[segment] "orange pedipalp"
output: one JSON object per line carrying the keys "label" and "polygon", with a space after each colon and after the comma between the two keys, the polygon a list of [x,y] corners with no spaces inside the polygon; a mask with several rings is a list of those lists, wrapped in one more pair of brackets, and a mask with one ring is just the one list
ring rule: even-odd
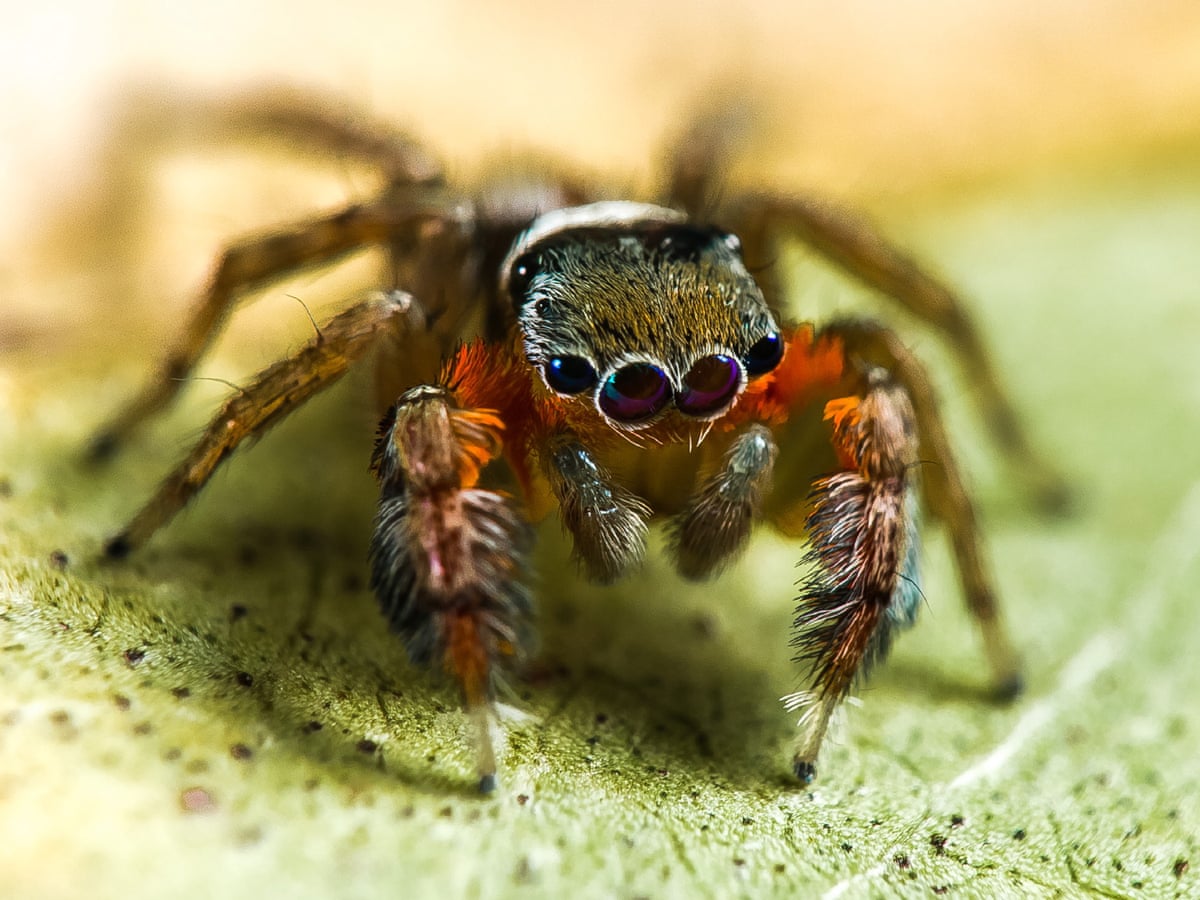
{"label": "orange pedipalp", "polygon": [[787,421],[790,413],[812,399],[834,387],[842,380],[845,368],[843,344],[840,339],[832,337],[816,338],[812,325],[804,324],[785,334],[786,341],[783,359],[773,371],[749,383],[740,401],[722,421],[723,427],[732,428],[752,420],[776,426]]}

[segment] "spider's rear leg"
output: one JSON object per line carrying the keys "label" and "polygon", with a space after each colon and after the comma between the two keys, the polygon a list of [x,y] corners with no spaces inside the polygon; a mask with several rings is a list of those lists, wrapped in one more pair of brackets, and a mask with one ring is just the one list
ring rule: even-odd
{"label": "spider's rear leg", "polygon": [[294,271],[330,263],[353,251],[392,240],[440,213],[432,207],[401,209],[386,201],[360,206],[352,206],[331,215],[259,236],[232,245],[222,253],[209,283],[153,375],[142,388],[89,442],[88,455],[96,461],[111,455],[137,426],[171,402],[216,334],[239,295]]}
{"label": "spider's rear leg", "polygon": [[105,554],[120,558],[143,544],[156,531],[164,525],[203,487],[215,470],[244,440],[255,437],[342,376],[353,362],[362,357],[389,328],[395,328],[398,319],[415,311],[415,304],[407,294],[392,293],[367,300],[336,316],[321,328],[316,339],[291,357],[270,366],[258,374],[252,383],[227,400],[185,460],[169,475],[127,526],[106,543]]}
{"label": "spider's rear leg", "polygon": [[477,486],[481,469],[501,452],[501,419],[491,411],[461,408],[451,387],[425,385],[405,391],[383,422],[372,465],[381,486],[380,506],[371,546],[372,586],[391,625],[402,637],[414,663],[442,665],[458,682],[467,712],[476,727],[477,765],[480,791],[490,792],[496,786],[496,761],[492,735],[495,683],[503,669],[520,656],[526,643],[531,605],[526,583],[526,560],[532,532],[511,497]]}
{"label": "spider's rear leg", "polygon": [[[979,333],[960,296],[944,282],[932,275],[861,217],[832,205],[799,198],[756,195],[743,198],[734,207],[731,222],[744,242],[747,262],[753,267],[771,262],[775,237],[792,234],[853,277],[899,302],[904,308],[943,334],[967,378],[995,440],[1027,485],[1040,508],[1059,512],[1069,503],[1069,489],[1062,476],[1035,451]],[[764,290],[772,286],[770,277],[764,279]]]}

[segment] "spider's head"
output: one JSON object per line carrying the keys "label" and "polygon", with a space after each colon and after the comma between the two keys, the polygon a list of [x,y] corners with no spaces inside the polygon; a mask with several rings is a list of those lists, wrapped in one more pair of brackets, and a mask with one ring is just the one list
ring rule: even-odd
{"label": "spider's head", "polygon": [[717,419],[731,408],[749,381],[773,369],[782,357],[784,341],[762,294],[743,263],[738,238],[716,228],[689,223],[680,213],[660,207],[624,202],[607,202],[550,212],[538,218],[515,243],[502,269],[502,280],[515,305],[527,359],[551,391],[564,398],[588,398],[609,425],[624,432],[640,430],[670,415],[700,423]]}

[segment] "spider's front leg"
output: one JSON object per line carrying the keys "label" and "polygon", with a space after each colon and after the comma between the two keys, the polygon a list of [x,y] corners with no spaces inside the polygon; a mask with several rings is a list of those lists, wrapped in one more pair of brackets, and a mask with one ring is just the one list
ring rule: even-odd
{"label": "spider's front leg", "polygon": [[787,698],[789,708],[804,708],[801,737],[792,762],[797,776],[807,784],[814,777],[816,759],[833,712],[858,680],[890,650],[893,629],[913,623],[919,599],[917,483],[918,440],[915,417],[907,392],[884,368],[866,368],[854,394],[828,402],[825,415],[833,424],[833,442],[843,469],[818,479],[813,486],[807,526],[811,547],[807,560],[812,569],[803,584],[795,621],[797,660],[808,665],[811,689]]}
{"label": "spider's front leg", "polygon": [[[790,451],[784,457],[766,516],[787,533],[796,532],[797,509],[808,508],[803,527],[810,541],[810,573],[803,586],[795,620],[797,659],[808,666],[809,688],[787,698],[790,708],[805,708],[801,738],[794,757],[795,773],[807,783],[815,776],[815,762],[833,711],[870,667],[887,656],[895,630],[912,624],[919,602],[919,463],[929,461],[926,493],[936,513],[947,523],[967,606],[978,621],[999,694],[1008,699],[1021,690],[1017,659],[1002,625],[973,508],[936,409],[932,389],[922,367],[891,331],[868,322],[846,321],[827,327],[818,337],[806,328],[791,333],[783,363],[735,413],[776,423]],[[808,499],[799,499],[790,488],[801,468],[811,465],[808,453],[798,452],[804,419],[788,420],[821,394],[832,398],[823,409],[839,468],[815,481]]]}
{"label": "spider's front leg", "polygon": [[526,582],[526,560],[532,532],[512,497],[479,487],[480,470],[501,453],[503,422],[495,412],[467,406],[446,377],[441,385],[425,385],[406,391],[383,421],[372,464],[381,488],[380,505],[371,546],[372,584],[387,618],[405,642],[410,658],[418,664],[441,664],[457,682],[476,731],[480,791],[489,792],[496,786],[496,757],[491,734],[496,678],[523,652],[531,608]]}

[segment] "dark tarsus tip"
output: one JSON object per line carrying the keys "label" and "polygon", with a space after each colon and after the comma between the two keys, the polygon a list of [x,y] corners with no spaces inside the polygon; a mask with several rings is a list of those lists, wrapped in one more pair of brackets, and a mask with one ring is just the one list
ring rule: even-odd
{"label": "dark tarsus tip", "polygon": [[97,434],[89,441],[85,450],[85,462],[92,464],[97,464],[106,462],[114,456],[118,448],[119,444],[116,434],[110,431],[105,431]]}
{"label": "dark tarsus tip", "polygon": [[808,785],[812,783],[816,776],[816,768],[814,763],[796,758],[793,762],[793,770],[795,775],[804,785]]}
{"label": "dark tarsus tip", "polygon": [[1011,702],[1021,695],[1024,691],[1025,686],[1023,676],[1019,673],[1012,673],[996,685],[994,694],[997,700],[1001,702]]}
{"label": "dark tarsus tip", "polygon": [[132,550],[132,546],[128,538],[125,534],[118,534],[108,540],[104,546],[104,555],[110,559],[123,559],[127,557]]}
{"label": "dark tarsus tip", "polygon": [[498,785],[496,773],[489,773],[482,776],[479,781],[478,789],[480,794],[488,795],[494,793]]}
{"label": "dark tarsus tip", "polygon": [[1078,512],[1081,507],[1079,498],[1069,485],[1057,478],[1047,478],[1045,483],[1037,485],[1034,489],[1033,502],[1038,512],[1049,517],[1060,518],[1069,517]]}

